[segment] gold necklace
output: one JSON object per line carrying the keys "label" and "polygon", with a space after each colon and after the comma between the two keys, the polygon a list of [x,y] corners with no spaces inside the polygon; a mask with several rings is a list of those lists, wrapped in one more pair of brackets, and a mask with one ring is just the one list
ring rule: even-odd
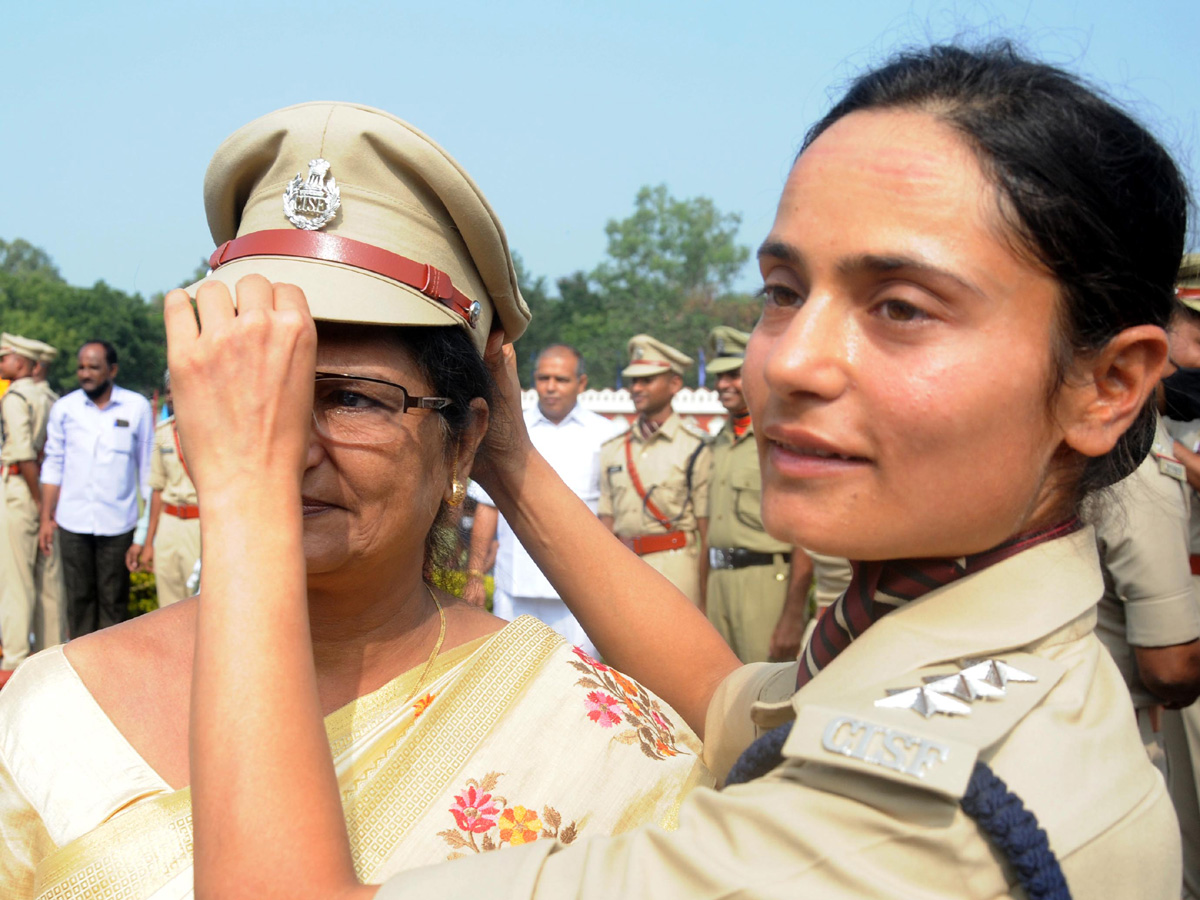
{"label": "gold necklace", "polygon": [[434,664],[442,647],[446,631],[446,618],[443,608],[431,588],[426,584],[426,588],[438,611],[440,622],[439,635],[429,658],[417,682],[412,695],[408,699],[407,704],[415,698]]}

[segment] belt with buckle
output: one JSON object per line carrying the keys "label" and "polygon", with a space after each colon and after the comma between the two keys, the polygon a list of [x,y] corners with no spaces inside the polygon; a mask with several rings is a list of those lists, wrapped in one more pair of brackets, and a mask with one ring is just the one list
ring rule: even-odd
{"label": "belt with buckle", "polygon": [[782,558],[782,562],[789,562],[791,553],[768,553],[753,551],[742,548],[718,548],[714,547],[709,549],[709,560],[710,568],[715,570],[732,569],[739,569],[754,566],[775,564],[777,558]]}
{"label": "belt with buckle", "polygon": [[199,506],[195,505],[185,505],[163,504],[163,511],[170,515],[186,520],[198,518],[200,514]]}
{"label": "belt with buckle", "polygon": [[622,543],[639,555],[643,555],[686,547],[688,540],[687,532],[676,531],[665,534],[641,536],[631,538],[619,537]]}

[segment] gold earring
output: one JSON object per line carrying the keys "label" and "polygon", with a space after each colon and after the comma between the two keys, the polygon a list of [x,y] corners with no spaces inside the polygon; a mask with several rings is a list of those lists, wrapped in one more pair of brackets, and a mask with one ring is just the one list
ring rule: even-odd
{"label": "gold earring", "polygon": [[451,488],[451,492],[447,502],[450,507],[457,507],[461,505],[466,496],[466,485],[457,478],[457,459],[453,466]]}

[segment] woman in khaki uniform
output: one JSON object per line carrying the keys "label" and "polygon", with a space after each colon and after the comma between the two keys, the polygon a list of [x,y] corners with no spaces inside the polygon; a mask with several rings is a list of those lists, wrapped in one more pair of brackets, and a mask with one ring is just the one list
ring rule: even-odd
{"label": "woman in khaki uniform", "polygon": [[[1075,517],[1086,494],[1128,475],[1151,447],[1154,412],[1145,405],[1166,358],[1165,326],[1186,227],[1187,194],[1175,164],[1147,131],[1063,72],[1021,59],[1006,45],[973,52],[944,47],[904,56],[861,78],[807,137],[758,258],[765,283],[763,312],[748,349],[743,375],[763,462],[763,522],[782,541],[863,561],[797,664],[739,666],[697,609],[586,514],[518,432],[496,446],[482,482],[607,659],[645,679],[706,735],[708,760],[733,788],[695,791],[682,805],[676,834],[646,828],[568,848],[553,840],[398,875],[378,897],[504,897],[1177,898],[1180,874],[1178,832],[1164,784],[1142,750],[1120,673],[1092,632],[1102,581],[1092,532]],[[206,677],[193,681],[194,780],[198,897],[370,897],[377,888],[356,884],[314,694],[303,597],[273,584],[247,609],[240,588],[303,565],[299,550],[271,556],[247,547],[199,612],[209,640],[196,646]],[[218,465],[205,440],[293,446],[305,412],[280,401],[280,424],[203,430],[222,400],[209,386],[241,373],[217,341],[197,345],[191,307],[175,294],[165,308],[172,359],[184,360],[196,468]],[[309,773],[304,793],[226,788],[260,783],[282,756]],[[247,679],[271,681],[277,702],[267,716],[244,722],[238,702]],[[297,492],[298,473],[254,473],[225,488]],[[275,635],[260,660],[235,659],[236,631],[250,626]],[[302,386],[260,371],[253,390],[285,399]],[[252,322],[229,330],[273,349],[269,331]],[[235,721],[249,746],[233,753],[218,738]],[[227,520],[245,532],[260,521],[244,505]],[[509,350],[508,405],[518,409]],[[262,313],[285,326],[295,312]],[[205,518],[215,541],[224,524]]]}

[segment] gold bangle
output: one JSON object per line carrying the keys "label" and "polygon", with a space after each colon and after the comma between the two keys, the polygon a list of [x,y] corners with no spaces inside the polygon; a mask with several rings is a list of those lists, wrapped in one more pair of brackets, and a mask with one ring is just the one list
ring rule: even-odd
{"label": "gold bangle", "polygon": [[483,579],[485,578],[485,573],[477,569],[468,569],[467,574],[469,577]]}

